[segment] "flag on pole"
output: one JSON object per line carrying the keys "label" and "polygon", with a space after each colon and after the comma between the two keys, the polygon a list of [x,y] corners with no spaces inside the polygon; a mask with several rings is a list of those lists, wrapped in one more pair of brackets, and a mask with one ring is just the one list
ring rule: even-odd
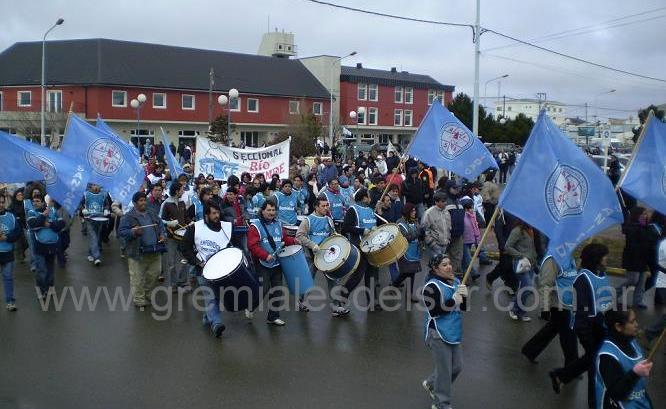
{"label": "flag on pole", "polygon": [[125,207],[129,204],[134,193],[140,189],[145,173],[139,162],[139,160],[126,144],[121,142],[114,136],[93,126],[74,114],[70,114],[61,150],[63,154],[71,158],[83,158],[90,172],[90,183],[98,184],[108,191],[113,199],[121,203]]}
{"label": "flag on pole", "polygon": [[169,142],[165,134],[164,130],[160,127],[161,135],[164,147],[165,147],[165,157],[170,171],[171,179],[174,180],[180,175],[184,173],[184,171],[177,160],[169,147]]}
{"label": "flag on pole", "polygon": [[586,239],[612,226],[623,222],[623,216],[617,196],[609,179],[594,162],[589,159],[581,149],[571,142],[543,111],[541,111],[518,164],[499,200],[499,206],[544,233],[549,239],[549,251],[562,266],[576,247]]}
{"label": "flag on pole", "polygon": [[618,185],[624,191],[661,213],[666,215],[666,124],[660,121],[651,114],[648,119],[643,132],[637,142],[633,156]]}
{"label": "flag on pole", "polygon": [[115,132],[98,114],[96,122],[96,127],[101,130],[106,132],[116,138],[116,140],[123,143],[127,145],[134,154],[139,158],[140,156],[139,150],[130,142],[129,143],[125,141],[119,136]]}
{"label": "flag on pole", "polygon": [[489,168],[497,169],[498,166],[492,155],[481,141],[461,122],[441,104],[433,103],[425,116],[405,153],[412,157],[415,157],[431,166],[441,167],[469,179],[474,179]]}
{"label": "flag on pole", "polygon": [[0,161],[4,167],[0,175],[0,182],[7,182],[11,183],[26,182],[37,180],[44,181],[48,194],[66,209],[70,215],[74,215],[86,189],[90,173],[83,161],[67,157],[58,152],[42,146],[8,134],[0,130]]}
{"label": "flag on pole", "polygon": [[387,150],[387,156],[389,152],[394,152],[395,156],[397,157],[401,156],[400,155],[396,147],[389,141],[388,143]]}

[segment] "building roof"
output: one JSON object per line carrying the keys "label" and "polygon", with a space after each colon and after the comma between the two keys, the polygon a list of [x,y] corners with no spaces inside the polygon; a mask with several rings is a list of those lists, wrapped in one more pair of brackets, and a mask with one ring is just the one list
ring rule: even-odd
{"label": "building roof", "polygon": [[424,89],[435,89],[453,92],[456,88],[451,85],[444,85],[427,75],[417,74],[410,73],[406,71],[398,71],[395,69],[387,70],[383,70],[363,68],[361,63],[354,67],[346,66],[341,66],[341,81],[356,82],[372,82],[381,85],[393,86],[397,85],[408,86]]}
{"label": "building roof", "polygon": [[[241,93],[298,97],[329,98],[329,92],[300,61],[288,59],[192,48],[105,39],[79,39],[81,40],[47,41],[46,53],[47,57],[46,80],[47,84],[71,85],[128,86],[193,90],[208,90],[210,67],[214,68],[215,78],[214,90],[221,92],[236,87]],[[0,53],[0,86],[19,85],[40,85],[42,42],[19,42]]]}

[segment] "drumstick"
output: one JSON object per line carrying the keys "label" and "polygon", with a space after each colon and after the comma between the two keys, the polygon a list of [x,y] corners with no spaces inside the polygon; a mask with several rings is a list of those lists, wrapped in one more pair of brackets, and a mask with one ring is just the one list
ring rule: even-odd
{"label": "drumstick", "polygon": [[157,226],[157,224],[149,224],[151,225],[147,225],[135,226],[136,229],[137,227],[142,229],[145,228],[150,227]]}
{"label": "drumstick", "polygon": [[376,213],[374,213],[374,215],[385,223],[387,224],[391,224],[390,223],[389,221],[385,219],[381,216]]}
{"label": "drumstick", "polygon": [[651,349],[648,355],[647,360],[649,361],[653,361],[654,356],[659,348],[663,340],[666,333],[666,327],[661,333],[659,337]]}

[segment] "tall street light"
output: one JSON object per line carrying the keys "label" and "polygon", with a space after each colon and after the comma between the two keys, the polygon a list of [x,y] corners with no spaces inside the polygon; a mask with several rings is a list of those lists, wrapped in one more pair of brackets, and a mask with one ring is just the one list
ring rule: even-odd
{"label": "tall street light", "polygon": [[45,33],[43,37],[42,46],[41,74],[41,111],[40,120],[41,124],[40,137],[40,142],[42,146],[45,146],[45,59],[46,36],[56,27],[63,24],[65,19],[59,18],[54,25],[49,28]]}
{"label": "tall street light", "polygon": [[359,134],[359,127],[358,116],[361,115],[365,115],[366,111],[364,107],[359,107],[357,111],[350,111],[349,114],[350,120],[351,118],[354,122],[355,121],[356,127],[356,131],[357,137]]}
{"label": "tall street light", "polygon": [[137,120],[137,126],[136,131],[137,143],[140,147],[140,113],[141,109],[147,98],[145,94],[141,93],[137,97],[136,99],[132,99],[130,102],[130,107],[136,110]]}
{"label": "tall street light", "polygon": [[232,111],[231,102],[237,100],[239,96],[239,92],[236,88],[231,88],[228,93],[228,95],[220,95],[218,98],[218,103],[222,106],[223,110],[226,105],[227,107],[228,115],[227,134],[228,142],[228,146],[232,146],[231,125],[231,109]]}
{"label": "tall street light", "polygon": [[[487,97],[487,88],[489,83],[495,81],[500,80],[509,76],[509,74],[506,74],[490,79],[489,80],[485,82],[484,89],[484,102],[486,106],[486,110],[488,108]],[[499,89],[498,91],[498,99],[499,97]]]}
{"label": "tall street light", "polygon": [[[331,146],[333,146],[333,100],[334,72],[335,74],[334,65],[340,63],[344,59],[356,55],[357,53],[356,51],[352,51],[352,52],[342,57],[338,57],[331,63],[330,72],[331,72],[330,77],[330,93],[329,116],[329,139],[331,143]],[[340,95],[340,91],[339,89],[338,95]]]}

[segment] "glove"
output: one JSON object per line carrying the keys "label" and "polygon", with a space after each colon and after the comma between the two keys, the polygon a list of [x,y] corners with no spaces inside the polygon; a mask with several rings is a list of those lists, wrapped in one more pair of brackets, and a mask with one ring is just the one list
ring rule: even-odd
{"label": "glove", "polygon": [[313,248],[312,249],[313,253],[314,251],[315,253],[320,251],[320,247],[319,246],[315,244]]}
{"label": "glove", "polygon": [[84,208],[82,211],[82,215],[85,217],[89,215],[91,213],[86,209]]}
{"label": "glove", "polygon": [[171,220],[173,221],[168,221],[165,223],[168,227],[173,228],[178,226],[178,220]]}
{"label": "glove", "polygon": [[468,288],[466,285],[462,284],[460,285],[459,285],[456,291],[459,295],[463,297],[467,297],[468,295]]}
{"label": "glove", "polygon": [[458,305],[462,304],[463,300],[463,296],[458,292],[457,291],[453,294],[452,298],[456,304],[457,305]]}
{"label": "glove", "polygon": [[645,360],[643,360],[634,366],[632,370],[637,375],[641,377],[649,377],[653,364],[652,362]]}
{"label": "glove", "polygon": [[110,211],[106,209],[105,209],[103,213],[105,215],[103,216],[108,216],[110,215]]}

